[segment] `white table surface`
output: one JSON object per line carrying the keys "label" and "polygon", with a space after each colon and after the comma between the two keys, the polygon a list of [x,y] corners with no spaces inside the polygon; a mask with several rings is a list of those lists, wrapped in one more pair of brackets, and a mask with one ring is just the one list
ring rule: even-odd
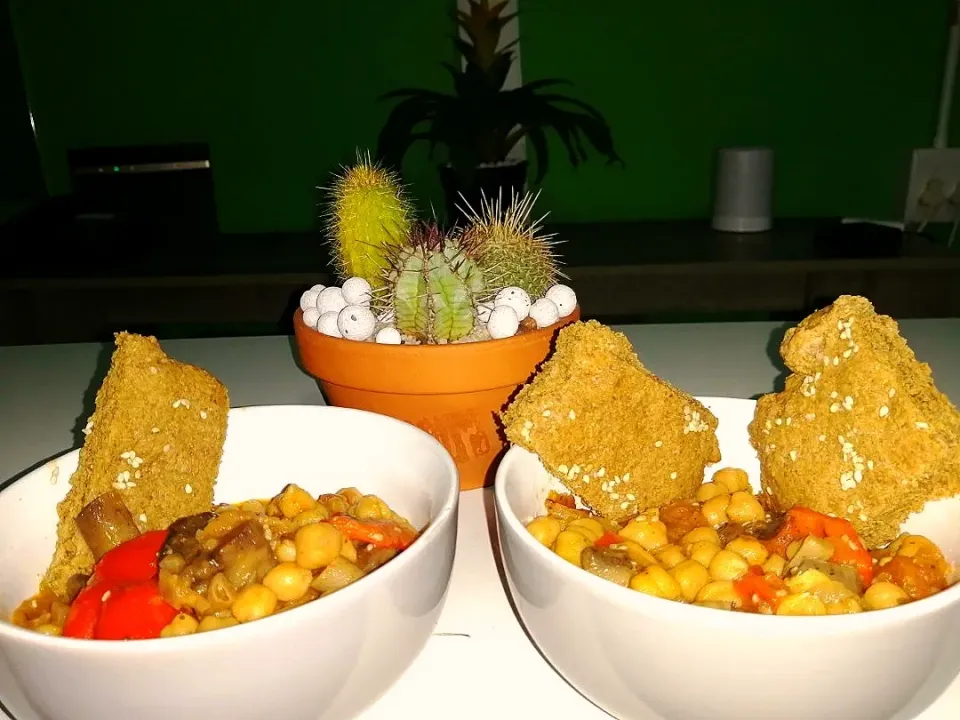
{"label": "white table surface", "polygon": [[[454,705],[459,719],[501,717],[509,706],[509,717],[546,717],[593,720],[611,717],[580,696],[554,672],[527,638],[513,612],[498,574],[491,491],[470,491],[461,496],[459,542],[448,599],[434,636],[413,666],[360,720],[395,720],[399,717],[445,720]],[[6,479],[43,460],[79,444],[77,431],[92,408],[92,393],[99,385],[109,360],[109,349],[95,343],[21,347],[0,347],[0,480]],[[618,327],[630,337],[645,364],[654,372],[694,395],[748,397],[771,391],[783,368],[774,358],[785,324],[765,322],[634,326]],[[228,386],[233,406],[269,404],[324,404],[316,384],[295,365],[291,339],[278,337],[164,341],[164,349],[175,358],[207,368]],[[960,319],[903,321],[900,328],[920,359],[930,363],[941,391],[960,400]],[[954,720],[960,716],[960,678],[920,714],[905,713],[892,720]]]}

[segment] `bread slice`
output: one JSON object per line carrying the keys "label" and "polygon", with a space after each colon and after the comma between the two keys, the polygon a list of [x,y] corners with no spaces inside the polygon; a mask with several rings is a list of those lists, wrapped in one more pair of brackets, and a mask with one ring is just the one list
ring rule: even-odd
{"label": "bread slice", "polygon": [[529,384],[524,387],[501,416],[508,440],[537,454],[547,469],[594,511],[615,521],[677,499],[692,498],[703,479],[705,466],[721,459],[716,433],[717,419],[705,406],[643,367],[627,337],[593,320],[573,324],[559,331],[556,350]]}
{"label": "bread slice", "polygon": [[935,386],[930,367],[916,358],[890,317],[877,314],[869,300],[856,296],[841,296],[831,305],[812,314],[786,333],[779,350],[792,374],[787,378],[784,391],[760,397],[749,431],[751,442],[760,457],[762,485],[777,506],[785,510],[797,504],[850,520],[869,547],[881,546],[898,536],[901,524],[911,512],[920,510],[927,501],[960,493],[960,412]]}
{"label": "bread slice", "polygon": [[155,338],[122,332],[117,334],[110,368],[96,396],[95,409],[84,431],[88,434],[80,451],[78,468],[70,479],[70,489],[58,508],[59,519],[55,554],[42,583],[55,592],[62,594],[71,575],[89,572],[94,560],[75,524],[75,518],[89,502],[103,493],[118,489],[141,531],[166,528],[177,518],[210,510],[225,438],[229,403],[227,389],[205,370],[168,358]]}

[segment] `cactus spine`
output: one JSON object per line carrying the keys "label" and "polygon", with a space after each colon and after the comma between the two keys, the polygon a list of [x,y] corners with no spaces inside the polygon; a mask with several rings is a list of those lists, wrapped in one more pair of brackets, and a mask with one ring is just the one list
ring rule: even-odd
{"label": "cactus spine", "polygon": [[473,258],[484,271],[496,273],[503,286],[514,286],[522,288],[532,297],[540,297],[564,275],[558,271],[558,262],[553,249],[556,243],[552,235],[543,234],[541,223],[546,216],[531,221],[531,211],[538,197],[538,195],[512,194],[509,205],[504,205],[501,196],[482,200],[480,212],[465,208],[471,223],[465,233],[473,250]]}
{"label": "cactus spine", "polygon": [[390,248],[399,246],[406,242],[411,226],[411,206],[396,175],[370,160],[369,153],[365,156],[358,153],[357,163],[336,176],[330,191],[332,201],[328,216],[328,231],[339,273],[344,278],[355,276],[363,277],[375,288],[382,282],[383,271],[388,267]]}

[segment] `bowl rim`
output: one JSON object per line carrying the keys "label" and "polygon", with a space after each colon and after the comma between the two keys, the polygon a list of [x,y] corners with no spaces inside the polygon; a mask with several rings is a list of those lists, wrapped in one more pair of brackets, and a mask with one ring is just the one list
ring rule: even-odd
{"label": "bowl rim", "polygon": [[[534,539],[511,506],[507,496],[507,489],[518,482],[519,471],[515,469],[521,457],[534,454],[524,448],[511,444],[500,463],[495,476],[494,495],[499,528],[505,528],[523,548],[564,584],[572,584],[582,588],[596,601],[609,602],[628,611],[653,616],[660,620],[671,622],[689,622],[712,625],[731,625],[746,632],[780,632],[793,635],[806,634],[819,630],[831,634],[852,633],[874,629],[931,615],[951,606],[960,605],[960,580],[931,596],[893,608],[842,615],[808,616],[784,616],[724,611],[681,602],[667,601],[619,586],[574,566]],[[697,400],[705,404],[715,400],[746,400],[717,396],[697,396]],[[506,570],[507,565],[502,542],[500,552]]]}
{"label": "bowl rim", "polygon": [[[358,409],[309,404],[242,405],[230,408],[229,413],[254,414],[291,410],[299,412],[362,416],[414,436],[418,435],[439,451],[437,455],[446,469],[447,487],[441,491],[442,502],[436,514],[409,548],[375,571],[323,599],[323,604],[312,601],[283,612],[251,622],[207,632],[161,639],[145,639],[118,641],[101,641],[45,635],[13,624],[8,617],[0,617],[0,643],[23,643],[48,651],[60,651],[78,655],[125,653],[132,655],[148,653],[189,651],[230,641],[217,639],[222,632],[230,631],[234,642],[242,642],[245,637],[252,639],[265,632],[283,632],[284,627],[306,622],[306,613],[336,612],[337,608],[353,603],[356,597],[372,586],[375,578],[382,584],[399,574],[426,552],[426,547],[433,544],[447,526],[457,518],[459,503],[459,473],[449,452],[432,436],[413,425],[391,417]],[[44,471],[47,462],[2,487],[0,494]],[[48,460],[55,463],[72,455],[79,455],[79,449],[73,449]]]}

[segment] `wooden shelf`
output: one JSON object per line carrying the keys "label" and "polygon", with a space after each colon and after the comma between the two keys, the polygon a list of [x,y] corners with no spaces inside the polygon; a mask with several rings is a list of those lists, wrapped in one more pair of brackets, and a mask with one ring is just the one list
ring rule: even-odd
{"label": "wooden shelf", "polygon": [[[735,316],[794,319],[846,292],[870,297],[881,311],[900,317],[960,317],[960,254],[924,239],[870,226],[850,227],[828,220],[782,220],[768,233],[738,235],[714,232],[706,221],[677,221],[556,225],[546,229],[558,235],[565,272],[577,291],[586,315],[612,322],[642,322],[679,314],[704,319]],[[204,235],[187,232],[170,233],[151,228],[129,228],[107,231],[92,223],[42,230],[15,229],[4,234],[0,262],[0,345],[101,340],[120,328],[165,335],[286,334],[299,293],[311,284],[331,281],[329,251],[320,233],[248,235]]]}

